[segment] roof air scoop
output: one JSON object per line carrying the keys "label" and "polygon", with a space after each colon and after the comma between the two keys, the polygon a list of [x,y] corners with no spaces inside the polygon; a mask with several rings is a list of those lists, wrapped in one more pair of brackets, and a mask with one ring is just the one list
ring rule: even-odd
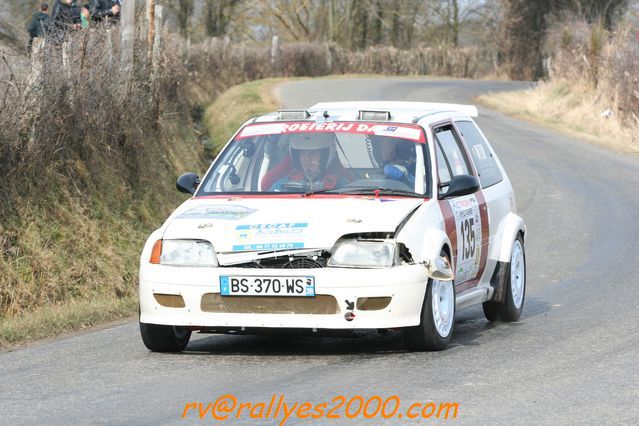
{"label": "roof air scoop", "polygon": [[278,110],[278,120],[306,120],[310,118],[310,113],[306,110],[297,110],[292,109],[288,110]]}
{"label": "roof air scoop", "polygon": [[358,114],[358,120],[377,121],[391,121],[391,115],[390,111],[380,111],[364,110],[360,110]]}

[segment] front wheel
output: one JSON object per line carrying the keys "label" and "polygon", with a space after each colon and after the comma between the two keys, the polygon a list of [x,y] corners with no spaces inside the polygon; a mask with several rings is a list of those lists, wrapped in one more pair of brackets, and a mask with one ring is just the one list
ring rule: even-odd
{"label": "front wheel", "polygon": [[499,271],[498,279],[505,290],[505,297],[503,302],[488,301],[483,303],[483,310],[486,318],[490,321],[496,321],[513,322],[518,321],[523,310],[526,286],[526,270],[524,246],[522,237],[519,235],[513,244],[510,263],[506,267],[504,271]]}
{"label": "front wheel", "polygon": [[422,351],[438,351],[446,348],[451,338],[453,330],[455,314],[455,302],[454,281],[442,281],[429,279],[426,292],[426,296],[422,308],[420,325],[413,327],[407,327],[403,329],[403,337],[405,345],[409,350]]}
{"label": "front wheel", "polygon": [[153,352],[180,352],[184,350],[190,339],[192,331],[185,327],[140,323],[140,330],[142,339],[146,347]]}

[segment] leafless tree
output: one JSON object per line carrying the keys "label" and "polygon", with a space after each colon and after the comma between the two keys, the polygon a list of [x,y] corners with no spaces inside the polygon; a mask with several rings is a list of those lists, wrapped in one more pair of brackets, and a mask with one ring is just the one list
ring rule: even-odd
{"label": "leafless tree", "polygon": [[204,25],[207,36],[216,37],[226,34],[228,26],[232,19],[234,11],[241,0],[206,0],[204,7]]}
{"label": "leafless tree", "polygon": [[165,0],[161,3],[166,6],[171,13],[175,16],[180,33],[184,36],[188,36],[190,26],[190,22],[194,9],[194,0]]}
{"label": "leafless tree", "polygon": [[542,76],[541,60],[541,54],[544,36],[547,24],[546,18],[551,1],[547,0],[530,1],[526,0],[501,0],[503,11],[502,31],[500,35],[499,52],[500,64],[510,78],[520,80],[532,80]]}

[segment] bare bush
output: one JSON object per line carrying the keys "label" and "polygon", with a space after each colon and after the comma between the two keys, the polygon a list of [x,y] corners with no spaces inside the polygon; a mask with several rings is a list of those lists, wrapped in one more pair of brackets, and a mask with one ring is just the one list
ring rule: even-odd
{"label": "bare bush", "polygon": [[552,79],[561,79],[589,86],[599,93],[598,99],[608,107],[614,108],[624,120],[631,118],[639,123],[639,78],[636,71],[639,66],[639,46],[630,28],[622,26],[613,33],[607,32],[600,23],[590,24],[583,20],[575,18],[567,24],[563,22],[556,24],[549,33],[546,49],[550,54],[551,62],[550,74]]}
{"label": "bare bush", "polygon": [[604,63],[600,72],[602,81],[601,90],[609,96],[617,110],[621,112],[622,116],[632,120],[635,124],[639,125],[639,76],[636,72],[639,68],[639,45],[636,40],[633,33],[629,27],[625,27],[616,32],[605,48]]}
{"label": "bare bush", "polygon": [[438,47],[420,47],[409,50],[400,50],[393,47],[373,47],[361,52],[339,51],[343,56],[340,60],[342,67],[341,72],[352,73],[360,72],[393,75],[428,75],[449,76],[461,78],[471,78],[484,77],[496,72],[493,64],[491,52],[473,48],[453,48],[445,46]]}

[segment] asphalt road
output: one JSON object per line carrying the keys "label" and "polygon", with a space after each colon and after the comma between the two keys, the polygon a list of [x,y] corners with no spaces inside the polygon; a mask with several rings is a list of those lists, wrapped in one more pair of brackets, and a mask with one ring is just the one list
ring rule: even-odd
{"label": "asphalt road", "polygon": [[[400,333],[366,334],[353,338],[299,338],[196,335],[183,354],[156,354],[148,352],[141,343],[135,322],[60,339],[0,355],[0,424],[85,424],[94,423],[136,424],[200,423],[197,412],[190,411],[186,420],[181,418],[186,402],[213,402],[221,395],[232,393],[241,401],[269,403],[273,395],[284,395],[286,402],[330,402],[335,396],[400,396],[403,408],[414,402],[459,401],[458,419],[465,423],[532,424],[639,423],[639,318],[636,270],[639,257],[639,159],[626,158],[480,107],[479,124],[490,139],[505,166],[516,189],[518,206],[528,225],[528,285],[523,320],[514,324],[488,324],[478,307],[459,313],[450,349],[436,353],[409,353],[403,349]],[[279,93],[285,107],[305,107],[321,100],[420,100],[469,103],[472,96],[486,91],[510,89],[525,86],[519,83],[397,79],[393,80],[339,80],[297,81],[283,86]],[[366,420],[361,417],[348,424],[380,424],[382,420]],[[419,420],[395,419],[392,424],[419,424]],[[217,423],[208,414],[203,423]],[[325,419],[308,424],[330,424]],[[234,420],[220,424],[237,424],[245,421]]]}

